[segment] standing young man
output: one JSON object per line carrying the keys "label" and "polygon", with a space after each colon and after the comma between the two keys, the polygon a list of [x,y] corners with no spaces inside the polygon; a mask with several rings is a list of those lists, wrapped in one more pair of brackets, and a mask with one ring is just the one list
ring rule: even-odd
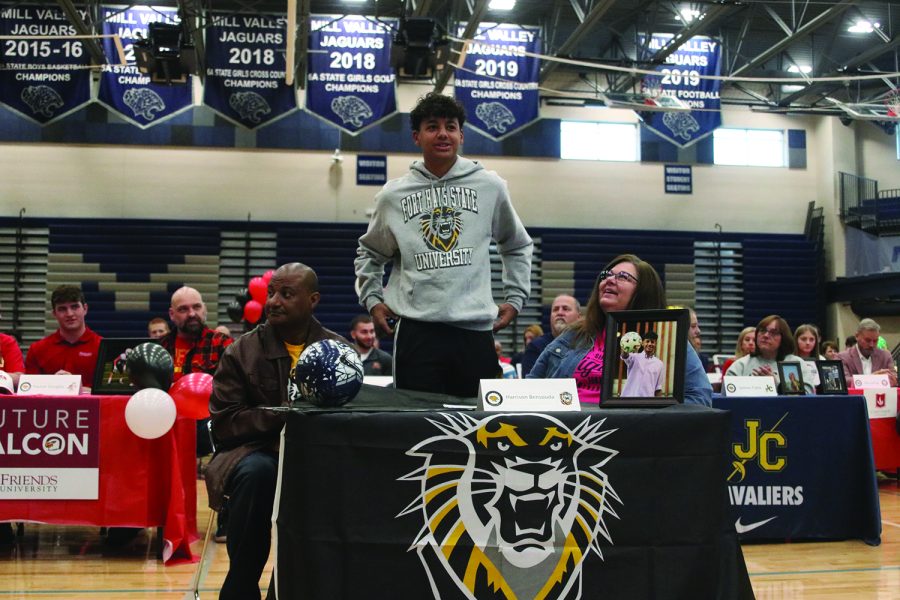
{"label": "standing young man", "polygon": [[[479,379],[499,377],[500,371],[494,350],[492,332],[506,327],[518,313],[530,293],[532,241],[512,206],[505,181],[478,163],[456,155],[463,141],[464,109],[455,99],[431,92],[421,99],[410,115],[413,141],[422,149],[423,161],[415,161],[405,176],[388,182],[376,198],[375,211],[366,234],[360,237],[355,267],[359,285],[360,303],[369,311],[378,330],[395,336],[394,365],[397,388],[471,396],[477,395]],[[489,246],[494,240],[503,264],[503,303],[498,307],[492,298]],[[383,285],[384,265],[394,261],[387,289]]]}

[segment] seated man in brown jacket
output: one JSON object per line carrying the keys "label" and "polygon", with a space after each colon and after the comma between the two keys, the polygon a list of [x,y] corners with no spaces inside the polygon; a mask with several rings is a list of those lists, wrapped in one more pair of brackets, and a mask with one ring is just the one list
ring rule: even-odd
{"label": "seated man in brown jacket", "polygon": [[224,495],[228,497],[227,547],[230,563],[229,570],[220,593],[220,599],[259,599],[259,580],[268,557],[271,540],[271,520],[277,476],[279,438],[285,419],[284,414],[259,409],[289,405],[299,395],[291,377],[299,355],[308,344],[328,338],[348,343],[340,336],[324,328],[312,315],[320,299],[317,276],[313,270],[299,262],[278,267],[270,281],[266,306],[267,321],[242,337],[225,350],[214,378],[210,407],[213,433],[219,444],[219,450],[208,466],[206,480],[211,508],[220,509]]}

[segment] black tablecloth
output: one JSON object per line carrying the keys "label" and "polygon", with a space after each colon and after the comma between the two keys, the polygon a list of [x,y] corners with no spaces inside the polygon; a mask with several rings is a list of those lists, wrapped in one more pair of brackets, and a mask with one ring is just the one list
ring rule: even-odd
{"label": "black tablecloth", "polygon": [[[728,508],[724,476],[728,451],[729,414],[721,411],[683,405],[660,410],[618,410],[524,415],[461,411],[436,412],[446,404],[460,404],[459,399],[369,388],[346,410],[289,413],[282,448],[282,470],[276,509],[277,539],[276,577],[278,598],[334,599],[517,598],[550,598],[659,599],[752,598],[752,592]],[[379,411],[389,405],[429,409],[422,411]],[[556,511],[560,518],[547,520]]]}

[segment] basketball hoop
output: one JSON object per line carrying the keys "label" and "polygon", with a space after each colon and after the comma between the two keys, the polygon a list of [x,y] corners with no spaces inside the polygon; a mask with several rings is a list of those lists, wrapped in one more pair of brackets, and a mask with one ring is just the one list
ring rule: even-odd
{"label": "basketball hoop", "polygon": [[885,100],[884,103],[889,117],[900,118],[900,92],[896,89],[891,92]]}

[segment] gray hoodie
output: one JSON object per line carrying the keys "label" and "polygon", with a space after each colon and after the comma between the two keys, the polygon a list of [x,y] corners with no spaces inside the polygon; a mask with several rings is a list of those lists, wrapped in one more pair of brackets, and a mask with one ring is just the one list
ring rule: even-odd
{"label": "gray hoodie", "polygon": [[[376,197],[375,211],[366,233],[360,237],[355,263],[360,302],[368,310],[382,301],[399,316],[423,321],[444,323],[471,330],[490,330],[499,310],[492,297],[489,247],[492,239],[496,242],[503,266],[502,278],[505,301],[520,311],[530,292],[532,242],[511,204],[506,183],[494,171],[487,171],[477,162],[459,156],[450,171],[440,178],[430,173],[421,161],[414,162],[406,176],[388,182]],[[392,260],[393,264],[387,287],[383,286],[384,265]]]}

